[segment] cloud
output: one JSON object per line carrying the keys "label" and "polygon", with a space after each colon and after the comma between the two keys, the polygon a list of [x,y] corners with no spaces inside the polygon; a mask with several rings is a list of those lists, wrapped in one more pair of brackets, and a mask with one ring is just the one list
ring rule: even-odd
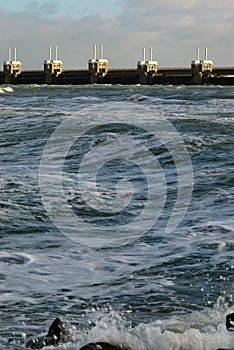
{"label": "cloud", "polygon": [[[0,8],[0,43],[1,53],[7,54],[7,47],[18,47],[18,57],[22,62],[24,68],[42,69],[43,61],[48,57],[48,45],[58,45],[59,58],[63,60],[65,68],[85,68],[89,59],[92,55],[92,44],[104,44],[104,55],[108,58],[110,67],[135,67],[141,56],[141,47],[153,47],[155,57],[161,66],[189,66],[191,61],[194,57],[196,47],[209,48],[209,55],[216,65],[234,65],[233,59],[234,55],[233,39],[234,25],[233,15],[234,5],[233,0],[179,0],[118,0],[118,12],[112,13],[101,9],[98,14],[81,17],[74,15],[63,15],[57,1],[32,2],[23,12],[10,12]],[[3,61],[6,57],[1,56]]]}
{"label": "cloud", "polygon": [[54,1],[48,1],[46,2],[41,4],[40,7],[41,12],[47,15],[55,15],[58,11],[59,8],[58,3],[57,3]]}
{"label": "cloud", "polygon": [[28,13],[28,15],[35,15],[39,17],[48,17],[53,16],[59,13],[60,7],[59,8],[59,3],[54,0],[44,1],[43,2],[35,0],[36,1],[31,1],[24,6],[24,11],[23,9],[22,13]]}
{"label": "cloud", "polygon": [[231,9],[233,9],[233,0],[205,0],[207,1],[201,0],[143,0],[145,1],[139,0],[119,0],[119,4],[120,3],[123,9],[134,10],[139,11],[151,9],[153,11],[159,10],[160,14],[162,10],[163,11],[169,13],[179,12],[184,11],[190,11],[201,12],[199,13],[210,11],[208,12],[226,11],[230,12]]}

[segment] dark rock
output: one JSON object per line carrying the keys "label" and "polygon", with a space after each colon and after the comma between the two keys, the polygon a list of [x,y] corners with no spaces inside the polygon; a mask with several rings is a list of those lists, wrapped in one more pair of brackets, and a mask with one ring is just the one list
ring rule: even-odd
{"label": "dark rock", "polygon": [[114,345],[104,342],[99,342],[95,343],[90,343],[80,348],[79,350],[130,350],[130,348],[122,347],[123,346]]}
{"label": "dark rock", "polygon": [[65,329],[65,328],[62,321],[58,318],[56,318],[51,325],[48,332],[45,336],[43,336],[27,341],[26,346],[27,347],[33,349],[40,349],[44,347],[45,346],[57,345],[68,342],[72,339],[72,337],[69,331]]}
{"label": "dark rock", "polygon": [[234,313],[230,313],[232,314],[228,314],[226,317],[226,327],[228,331],[234,331]]}

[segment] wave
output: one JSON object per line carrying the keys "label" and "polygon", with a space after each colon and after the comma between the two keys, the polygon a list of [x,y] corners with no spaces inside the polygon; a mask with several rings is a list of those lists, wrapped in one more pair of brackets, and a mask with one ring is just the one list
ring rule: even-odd
{"label": "wave", "polygon": [[8,86],[6,87],[4,87],[0,88],[0,93],[5,93],[6,92],[10,93],[14,92],[14,89],[12,87]]}
{"label": "wave", "polygon": [[[96,325],[86,333],[77,332],[76,337],[76,342],[68,349],[76,349],[90,342],[102,341],[128,347],[135,350],[213,350],[220,347],[225,348],[229,348],[233,346],[234,334],[226,331],[225,322],[225,314],[232,311],[216,305],[214,309],[206,309],[200,312],[194,312],[190,314],[181,316],[175,316],[168,319],[159,320],[151,323],[141,323],[135,326],[128,322],[123,314],[110,310],[107,315],[101,315],[104,310],[94,310],[92,319],[88,323]],[[131,309],[125,312],[134,312]]]}
{"label": "wave", "polygon": [[35,257],[32,255],[24,253],[16,253],[0,252],[0,265],[3,264],[9,264],[7,265],[15,264],[19,265],[24,264],[29,264],[35,261]]}
{"label": "wave", "polygon": [[[220,348],[230,349],[233,345],[234,333],[226,331],[225,322],[225,315],[234,311],[224,304],[224,300],[220,297],[213,308],[207,308],[187,314],[171,316],[168,318],[159,319],[160,315],[152,314],[152,319],[157,317],[157,320],[147,323],[142,322],[136,325],[131,321],[128,320],[129,313],[133,319],[137,317],[133,309],[127,308],[121,313],[113,310],[109,304],[100,308],[91,307],[83,311],[79,318],[73,316],[72,321],[66,320],[62,317],[65,322],[66,327],[72,335],[73,342],[59,346],[58,349],[62,349],[77,350],[86,344],[94,342],[104,342],[125,347],[134,350],[212,350]],[[14,349],[24,349],[27,341],[33,336],[40,336],[46,333],[46,327],[41,324],[38,326],[34,325],[32,335],[32,326],[23,322],[19,330],[15,332],[12,339],[0,338],[4,350],[9,349],[9,340]],[[52,349],[52,347],[46,347],[45,349]]]}

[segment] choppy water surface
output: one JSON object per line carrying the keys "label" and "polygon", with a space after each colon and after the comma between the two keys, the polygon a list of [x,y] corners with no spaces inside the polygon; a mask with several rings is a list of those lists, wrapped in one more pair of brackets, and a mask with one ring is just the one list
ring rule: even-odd
{"label": "choppy water surface", "polygon": [[[23,349],[27,337],[44,333],[56,315],[67,322],[75,337],[75,342],[65,348],[76,349],[90,341],[104,340],[127,345],[137,350],[179,349],[194,350],[233,346],[233,335],[227,333],[225,327],[225,314],[233,311],[234,269],[233,185],[234,87],[191,87],[95,86],[91,87],[1,86],[0,91],[0,223],[1,249],[0,253],[1,349]],[[174,222],[179,218],[177,227],[171,233],[167,225],[175,208]],[[191,201],[184,216],[179,217],[187,205],[192,184],[190,175],[193,175],[193,189]],[[184,161],[187,151],[191,159],[192,171]],[[186,146],[185,153],[180,153],[178,142]],[[183,195],[178,207],[178,192],[182,188]],[[155,189],[148,205],[150,191]],[[79,181],[83,181],[84,188],[80,188]],[[147,187],[152,179],[152,190]],[[83,160],[87,164],[81,167]]]}

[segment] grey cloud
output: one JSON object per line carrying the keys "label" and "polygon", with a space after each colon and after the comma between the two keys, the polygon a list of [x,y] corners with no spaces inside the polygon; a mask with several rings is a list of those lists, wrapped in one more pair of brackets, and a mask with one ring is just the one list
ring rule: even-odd
{"label": "grey cloud", "polygon": [[52,0],[41,2],[34,0],[36,1],[30,1],[26,6],[24,12],[26,12],[34,14],[40,17],[41,16],[51,16],[57,14],[59,10],[59,3],[55,1]]}
{"label": "grey cloud", "polygon": [[111,67],[134,67],[141,56],[141,47],[154,47],[155,57],[161,66],[189,66],[191,61],[194,57],[196,47],[208,47],[210,55],[216,65],[233,65],[234,49],[231,44],[234,30],[233,9],[233,0],[208,0],[204,2],[200,0],[146,0],[142,1],[134,0],[118,0],[122,10],[117,14],[101,12],[97,15],[80,18],[62,15],[56,5],[54,1],[46,1],[42,4],[34,1],[34,10],[27,9],[19,14],[0,10],[0,60],[3,61],[6,55],[8,47],[18,47],[18,52],[24,68],[42,68],[43,60],[48,57],[48,45],[58,45],[60,58],[64,60],[64,68],[82,68],[87,67],[87,63],[92,54],[92,44],[104,44],[104,52],[109,61]]}
{"label": "grey cloud", "polygon": [[50,15],[55,15],[58,11],[59,7],[57,2],[53,1],[48,1],[46,2],[41,4],[40,7],[40,11],[45,14]]}

